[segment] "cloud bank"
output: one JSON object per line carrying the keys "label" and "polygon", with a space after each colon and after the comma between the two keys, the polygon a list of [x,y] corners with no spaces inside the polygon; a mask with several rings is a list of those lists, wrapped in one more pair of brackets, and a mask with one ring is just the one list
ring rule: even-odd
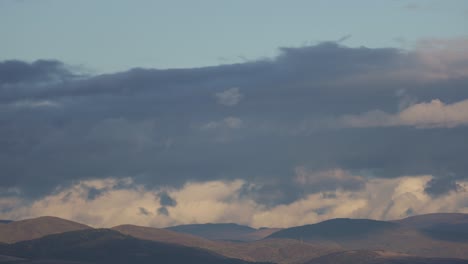
{"label": "cloud bank", "polygon": [[[118,180],[114,179],[83,181],[28,204],[24,201],[0,197],[0,204],[9,204],[14,210],[0,212],[1,217],[11,219],[22,217],[35,217],[43,215],[53,215],[87,223],[97,227],[110,227],[127,223],[149,226],[160,227],[183,224],[225,222],[234,222],[257,227],[286,227],[314,223],[332,218],[345,217],[382,219],[389,220],[398,219],[415,214],[448,211],[468,213],[467,181],[457,183],[460,187],[460,191],[451,191],[443,196],[433,197],[425,192],[426,185],[434,180],[431,175],[418,175],[416,176],[405,176],[393,179],[370,179],[363,182],[363,188],[358,190],[347,190],[340,187],[307,195],[291,203],[268,207],[256,201],[246,189],[254,189],[258,187],[243,180],[224,181],[190,182],[178,189],[166,188],[155,190],[134,183],[129,179]],[[92,188],[103,190],[101,194],[93,199],[88,198]],[[348,172],[334,171],[335,176]],[[302,178],[302,172],[298,172],[298,177]],[[331,172],[321,172],[327,175]]]}
{"label": "cloud bank", "polygon": [[[443,210],[438,204],[447,203],[452,211],[466,211],[466,202],[461,198],[468,175],[466,136],[468,132],[468,64],[467,39],[426,40],[411,49],[348,47],[331,41],[297,48],[283,47],[275,57],[228,65],[181,69],[134,69],[110,74],[88,75],[77,72],[62,62],[47,60],[32,62],[0,61],[0,193],[2,217],[15,219],[40,214],[55,214],[98,225],[107,225],[124,221],[161,226],[179,223],[218,221],[246,223],[254,225],[284,226],[336,216],[375,217],[385,219],[404,216],[405,210],[419,213]],[[417,188],[398,198],[413,206],[408,208],[388,206],[388,200],[405,183]],[[212,208],[212,216],[200,216],[190,208],[195,207],[186,200],[200,205],[200,212]],[[385,199],[369,198],[372,193],[386,193],[381,186],[387,186],[390,192]],[[75,206],[94,213],[75,215],[68,209]],[[105,202],[116,205],[115,209],[104,210]],[[278,217],[278,223],[267,222],[268,217]],[[213,196],[205,197],[197,192]],[[341,207],[351,201],[352,205]]]}

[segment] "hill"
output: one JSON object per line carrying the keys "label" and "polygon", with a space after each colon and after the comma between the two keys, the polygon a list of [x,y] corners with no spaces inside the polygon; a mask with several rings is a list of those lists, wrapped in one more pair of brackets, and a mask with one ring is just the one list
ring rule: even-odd
{"label": "hill", "polygon": [[244,241],[248,235],[257,231],[256,229],[246,226],[236,224],[232,223],[209,223],[205,224],[195,224],[183,225],[168,227],[166,229],[174,231],[181,233],[185,233],[201,237],[212,240],[233,240]]}
{"label": "hill", "polygon": [[454,213],[438,213],[436,214],[430,214],[414,216],[399,220],[393,221],[396,223],[421,230],[422,233],[434,239],[457,242],[468,242],[468,214]]}
{"label": "hill", "polygon": [[335,243],[348,250],[383,250],[400,252],[412,255],[432,257],[451,257],[468,259],[468,243],[436,239],[423,230],[417,229],[393,222],[388,222],[363,219],[333,219],[320,223],[290,228],[279,231],[269,236],[268,238],[283,238],[296,239],[300,241],[311,241],[323,243]]}
{"label": "hill", "polygon": [[314,224],[288,228],[271,234],[268,238],[288,238],[302,240],[315,240],[328,239],[339,240],[354,239],[362,237],[367,237],[376,234],[397,229],[399,224],[381,221],[365,219],[351,219],[343,218],[341,219],[333,219]]}
{"label": "hill", "polygon": [[0,225],[0,242],[7,243],[11,243],[38,238],[48,235],[78,230],[90,229],[91,227],[82,224],[67,220],[56,217],[45,216],[42,217],[31,219],[16,221]]}
{"label": "hill", "polygon": [[227,257],[242,259],[248,261],[256,261],[282,263],[299,263],[318,256],[342,249],[337,246],[321,245],[301,242],[296,240],[286,239],[270,239],[250,242],[236,243],[225,241],[213,241],[183,233],[179,233],[164,229],[127,225],[123,225],[112,228],[112,229],[137,238],[161,242],[173,243],[175,244],[201,248],[210,250]]}
{"label": "hill", "polygon": [[122,225],[111,228],[125,235],[129,235],[136,238],[154,241],[169,243],[192,247],[196,247],[208,249],[213,249],[218,247],[217,243],[206,239],[188,234],[175,232],[170,230],[157,228],[139,226],[131,225]]}
{"label": "hill", "polygon": [[442,225],[457,224],[468,224],[468,214],[458,213],[434,213],[432,214],[426,214],[413,216],[398,220],[392,221],[392,222],[415,228],[425,228],[429,227],[444,224]]}
{"label": "hill", "polygon": [[0,245],[0,254],[10,256],[28,259],[34,261],[43,261],[47,260],[89,262],[104,264],[113,263],[117,264],[124,263],[140,264],[159,263],[171,263],[175,264],[190,263],[221,264],[247,264],[248,262],[236,259],[227,258],[215,253],[205,250],[170,244],[138,239],[125,235],[113,230],[107,229],[88,229],[86,230],[74,231],[51,235],[37,239],[10,244]]}
{"label": "hill", "polygon": [[333,253],[310,260],[305,264],[467,264],[468,260],[448,258],[431,258],[410,256],[393,252],[381,251],[358,250],[354,251],[349,251]]}

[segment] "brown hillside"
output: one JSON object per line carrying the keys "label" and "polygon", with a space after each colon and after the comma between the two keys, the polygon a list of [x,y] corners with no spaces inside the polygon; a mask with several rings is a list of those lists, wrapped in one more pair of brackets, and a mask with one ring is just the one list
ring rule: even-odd
{"label": "brown hillside", "polygon": [[203,238],[187,234],[179,233],[165,229],[156,228],[139,226],[133,225],[121,225],[111,228],[125,235],[129,235],[136,238],[167,243],[182,245],[191,247],[195,247],[207,249],[213,249],[218,247],[218,243]]}
{"label": "brown hillside", "polygon": [[47,235],[60,233],[77,230],[90,229],[91,227],[72,221],[59,218],[57,217],[45,216],[37,218],[22,220],[0,225],[0,242],[7,243],[14,243],[20,241],[29,240],[42,237]]}

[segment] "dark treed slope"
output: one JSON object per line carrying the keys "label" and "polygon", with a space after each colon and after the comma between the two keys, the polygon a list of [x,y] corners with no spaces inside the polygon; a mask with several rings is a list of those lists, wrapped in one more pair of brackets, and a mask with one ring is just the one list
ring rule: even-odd
{"label": "dark treed slope", "polygon": [[7,243],[14,243],[20,241],[29,240],[52,234],[62,233],[65,232],[79,230],[90,229],[91,227],[82,224],[67,220],[56,217],[46,216],[37,218],[16,221],[5,224],[0,224],[0,242]]}
{"label": "dark treed slope", "polygon": [[103,264],[114,263],[119,264],[128,263],[137,264],[162,263],[183,264],[187,263],[220,264],[244,264],[249,263],[244,261],[236,259],[230,259],[209,251],[177,245],[137,239],[109,229],[88,229],[51,235],[34,240],[19,242],[14,244],[0,245],[0,254],[4,255],[29,259],[34,260],[42,260],[49,259],[71,261],[90,262]]}

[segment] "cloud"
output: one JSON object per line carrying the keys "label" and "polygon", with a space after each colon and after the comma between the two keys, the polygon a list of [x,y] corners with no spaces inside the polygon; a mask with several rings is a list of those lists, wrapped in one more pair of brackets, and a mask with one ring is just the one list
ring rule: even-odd
{"label": "cloud", "polygon": [[[159,227],[181,224],[217,222],[232,222],[254,226],[286,227],[313,223],[331,218],[342,217],[382,219],[386,220],[397,219],[408,216],[408,212],[416,214],[447,211],[468,213],[468,197],[466,193],[451,191],[441,196],[430,196],[425,191],[425,186],[434,179],[429,175],[417,175],[415,176],[404,176],[393,179],[366,179],[362,189],[354,190],[346,190],[339,188],[325,192],[311,193],[291,203],[268,207],[248,195],[242,194],[242,186],[255,184],[241,180],[225,181],[191,182],[179,188],[150,189],[134,183],[127,179],[126,188],[116,188],[118,180],[113,179],[84,181],[31,203],[4,197],[0,198],[0,204],[15,204],[15,210],[0,211],[0,219],[19,219],[44,215],[54,215],[86,223],[98,227],[109,227],[126,223]],[[154,191],[163,191],[178,201],[177,205],[170,207],[160,207]],[[90,185],[110,188],[107,193],[92,200],[87,200],[85,187]],[[459,181],[460,186],[468,186],[468,182]],[[64,200],[65,195],[73,198]]]}
{"label": "cloud", "polygon": [[[129,205],[128,217],[137,215],[139,206],[156,215],[158,208],[167,208],[166,223],[172,222],[182,201],[168,190],[167,194],[177,202],[176,206],[161,205],[157,196],[162,186],[179,190],[189,183],[242,181],[239,193],[241,200],[249,196],[259,207],[274,208],[300,201],[309,195],[320,197],[341,197],[334,191],[357,192],[367,187],[366,176],[389,181],[407,175],[432,175],[436,179],[429,191],[448,178],[457,183],[466,181],[468,173],[467,157],[465,104],[468,97],[468,63],[466,39],[444,40],[434,39],[420,42],[411,49],[350,47],[334,42],[325,42],[309,46],[280,48],[277,56],[227,65],[179,69],[149,69],[137,68],[121,72],[90,76],[77,73],[64,63],[52,60],[32,62],[8,61],[0,63],[0,195],[28,201],[41,201],[58,189],[71,188],[77,183],[111,178],[118,181],[130,176],[135,184],[153,192],[148,198],[133,197],[147,202]],[[119,187],[83,186],[83,195],[97,207],[98,202],[131,188],[120,182]],[[331,207],[321,206],[317,212],[330,217]],[[443,188],[439,200],[453,189]],[[74,200],[73,192],[60,198]],[[251,218],[234,218],[240,221],[252,222]],[[19,190],[14,194],[3,192],[10,189]],[[97,224],[111,221],[104,217]],[[224,204],[215,203],[215,207],[224,208]]]}
{"label": "cloud", "polygon": [[468,124],[468,99],[450,104],[445,104],[437,99],[435,99],[429,102],[424,102],[411,105],[394,115],[377,110],[367,112],[360,115],[350,115],[342,117],[340,121],[344,126],[357,127],[393,126],[412,126],[422,128],[442,127],[449,128],[466,125]]}
{"label": "cloud", "polygon": [[78,75],[73,74],[63,63],[55,60],[38,60],[32,63],[28,63],[16,60],[10,60],[6,61],[0,62],[0,86],[4,89],[9,87],[6,85],[11,85],[25,83],[43,83],[71,78]]}
{"label": "cloud", "polygon": [[172,198],[171,198],[167,192],[161,192],[159,195],[160,205],[162,206],[166,206],[173,207],[177,205],[177,201]]}
{"label": "cloud", "polygon": [[338,168],[322,171],[312,172],[301,166],[295,168],[296,175],[294,179],[297,183],[304,187],[312,188],[319,191],[324,191],[340,189],[359,189],[363,187],[365,180],[363,177],[353,175],[348,171],[343,170]]}
{"label": "cloud", "polygon": [[138,210],[139,208],[139,214],[147,216],[151,215],[151,212],[147,210],[147,209],[143,207],[139,207]]}
{"label": "cloud", "polygon": [[169,216],[169,212],[167,208],[165,207],[159,207],[157,210],[158,215],[160,215]]}
{"label": "cloud", "polygon": [[243,122],[240,118],[234,117],[227,117],[220,121],[212,121],[202,125],[201,129],[205,130],[218,129],[236,129],[241,127],[243,123]]}
{"label": "cloud", "polygon": [[42,108],[56,107],[60,107],[60,104],[56,102],[48,100],[43,100],[31,101],[25,100],[27,101],[18,101],[9,105],[10,106],[16,108],[29,108],[33,109]]}
{"label": "cloud", "polygon": [[443,195],[450,192],[467,192],[467,190],[453,178],[449,176],[449,177],[432,178],[431,180],[426,183],[425,192],[435,197]]}
{"label": "cloud", "polygon": [[241,100],[243,96],[240,92],[239,88],[230,88],[226,90],[225,91],[216,93],[215,96],[217,100],[217,103],[222,105],[229,106],[234,106],[238,104]]}

